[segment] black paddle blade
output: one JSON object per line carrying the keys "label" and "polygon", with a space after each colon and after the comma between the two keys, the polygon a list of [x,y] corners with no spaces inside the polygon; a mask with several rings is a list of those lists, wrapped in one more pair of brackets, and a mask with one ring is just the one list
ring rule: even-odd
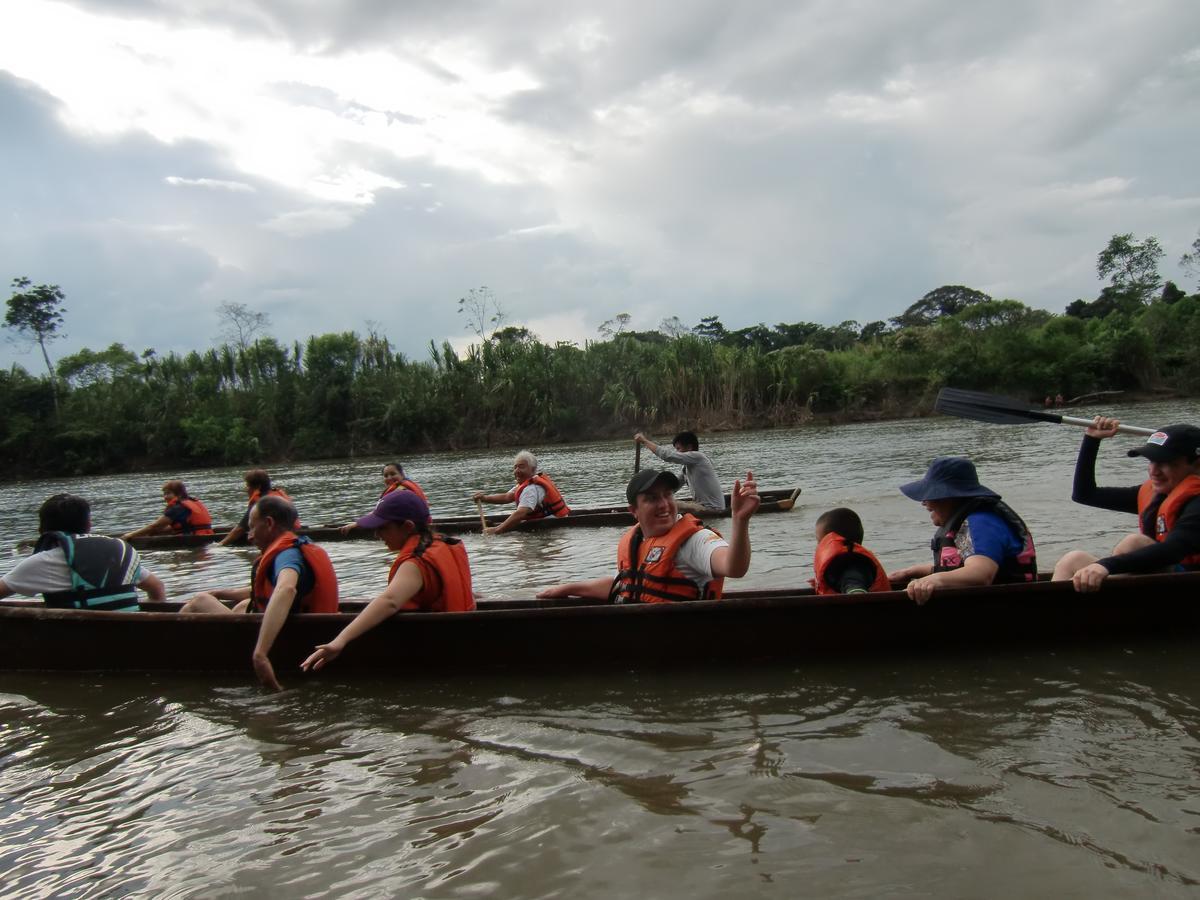
{"label": "black paddle blade", "polygon": [[1003,396],[946,387],[939,392],[935,405],[935,411],[945,414],[968,419],[996,424],[1021,424],[1031,422],[1048,422],[1062,424],[1062,415],[1030,409],[1027,403]]}

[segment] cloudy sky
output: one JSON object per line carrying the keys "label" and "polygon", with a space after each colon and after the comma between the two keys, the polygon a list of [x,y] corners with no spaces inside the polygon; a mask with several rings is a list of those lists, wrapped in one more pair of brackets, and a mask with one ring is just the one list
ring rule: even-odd
{"label": "cloudy sky", "polygon": [[[424,359],[427,342],[467,336],[455,300],[487,284],[509,316],[547,340],[593,338],[599,322],[628,311],[639,329],[716,314],[727,324],[886,319],[938,285],[960,283],[1055,311],[1098,292],[1094,258],[1114,232],[1157,236],[1168,253],[1162,273],[1196,287],[1175,265],[1200,229],[1200,4],[1194,0],[765,0],[658,3],[503,0],[21,0],[0,5],[0,277],[61,284],[67,295],[67,333],[54,355],[120,341],[132,349],[183,350],[210,346],[218,331],[217,305],[230,300],[267,312],[281,340],[377,324],[403,352]],[[0,360],[38,369],[40,361],[2,344]]]}

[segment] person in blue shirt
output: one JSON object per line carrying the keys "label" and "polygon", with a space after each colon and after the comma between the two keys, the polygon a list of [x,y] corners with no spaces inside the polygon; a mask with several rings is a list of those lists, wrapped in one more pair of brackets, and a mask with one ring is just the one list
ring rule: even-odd
{"label": "person in blue shirt", "polygon": [[974,464],[964,457],[939,457],[932,462],[923,478],[900,486],[902,493],[925,506],[937,530],[931,542],[934,562],[912,566],[889,573],[891,581],[907,581],[906,592],[919,604],[925,603],[936,590],[1037,580],[1037,566],[1033,540],[1025,523],[995,492],[980,484]]}

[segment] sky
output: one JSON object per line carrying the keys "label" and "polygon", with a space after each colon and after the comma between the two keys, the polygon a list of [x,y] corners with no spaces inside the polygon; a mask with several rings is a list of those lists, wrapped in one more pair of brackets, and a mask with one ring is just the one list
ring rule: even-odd
{"label": "sky", "polygon": [[[689,326],[712,314],[731,329],[762,323],[886,320],[938,285],[961,284],[1059,313],[1073,298],[1097,296],[1096,256],[1114,233],[1156,236],[1166,252],[1161,274],[1194,291],[1198,285],[1176,263],[1200,233],[1200,4],[1192,0],[762,0],[659,3],[500,0],[21,0],[0,5],[0,278],[59,284],[67,296],[65,334],[52,356],[119,342],[136,352],[205,349],[220,337],[219,304],[239,303],[270,316],[272,334],[287,342],[326,332],[380,330],[409,358],[425,359],[430,340],[464,346],[473,337],[456,301],[485,285],[511,325],[525,326],[545,341],[597,339],[600,323],[626,311],[634,328],[649,330],[673,315]],[[0,342],[0,362],[40,369],[40,355]]]}

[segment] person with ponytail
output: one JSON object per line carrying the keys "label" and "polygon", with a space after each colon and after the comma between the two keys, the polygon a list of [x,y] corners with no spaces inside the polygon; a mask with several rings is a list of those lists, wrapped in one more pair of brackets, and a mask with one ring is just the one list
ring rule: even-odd
{"label": "person with ponytail", "polygon": [[395,555],[386,588],[348,625],[330,643],[318,645],[300,667],[306,671],[316,671],[338,657],[349,643],[400,612],[465,612],[476,608],[466,550],[460,540],[435,533],[430,526],[428,505],[415,493],[407,489],[385,493],[371,513],[355,521],[356,528],[372,529]]}

